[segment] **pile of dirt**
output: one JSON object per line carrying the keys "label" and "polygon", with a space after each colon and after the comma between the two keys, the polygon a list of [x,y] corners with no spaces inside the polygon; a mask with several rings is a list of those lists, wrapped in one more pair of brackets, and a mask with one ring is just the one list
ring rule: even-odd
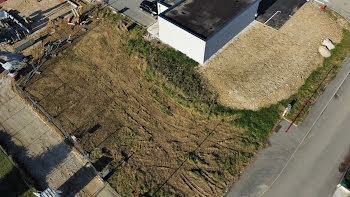
{"label": "pile of dirt", "polygon": [[198,113],[177,103],[176,100],[165,95],[161,85],[154,76],[145,72],[146,62],[142,58],[127,55],[124,48],[126,40],[135,34],[132,29],[129,33],[119,27],[117,23],[102,21],[99,25],[85,35],[81,40],[46,63],[43,67],[41,75],[37,75],[25,86],[25,90],[54,118],[54,122],[62,127],[71,134],[81,139],[81,144],[101,170],[108,168],[112,171],[106,178],[111,185],[123,196],[132,196],[134,191],[141,195],[213,196],[219,196],[238,177],[238,173],[248,165],[255,153],[258,142],[252,142],[242,129],[238,129],[227,124],[235,117],[210,118],[205,114]]}
{"label": "pile of dirt", "polygon": [[236,108],[256,110],[287,98],[296,92],[313,70],[322,65],[323,58],[318,53],[318,48],[324,39],[329,38],[336,43],[340,42],[342,35],[342,29],[343,25],[339,24],[330,18],[327,14],[311,3],[306,3],[279,31],[255,21],[245,32],[239,35],[221,52],[204,66],[201,70],[202,74],[209,82],[213,90],[219,93],[219,100],[222,104]]}

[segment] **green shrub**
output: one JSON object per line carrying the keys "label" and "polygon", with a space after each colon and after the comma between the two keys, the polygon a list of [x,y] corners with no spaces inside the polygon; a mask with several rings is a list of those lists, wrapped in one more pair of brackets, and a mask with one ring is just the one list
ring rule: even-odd
{"label": "green shrub", "polygon": [[[192,107],[201,113],[208,114],[208,119],[212,114],[218,116],[235,115],[239,115],[239,118],[231,122],[231,125],[247,129],[247,133],[253,140],[264,141],[280,117],[280,107],[282,102],[279,103],[266,108],[263,108],[258,111],[242,110],[237,110],[217,104],[217,95],[209,90],[203,81],[200,74],[197,69],[199,64],[180,52],[168,47],[160,48],[156,46],[152,43],[145,40],[141,37],[134,39],[128,39],[126,46],[126,50],[129,55],[135,53],[146,59],[148,66],[146,75],[149,77],[151,72],[160,75],[166,79],[167,83],[162,83],[163,92],[168,96],[176,99],[177,102],[186,107]],[[169,82],[175,87],[170,88],[167,84]],[[178,88],[178,91],[173,90]]]}

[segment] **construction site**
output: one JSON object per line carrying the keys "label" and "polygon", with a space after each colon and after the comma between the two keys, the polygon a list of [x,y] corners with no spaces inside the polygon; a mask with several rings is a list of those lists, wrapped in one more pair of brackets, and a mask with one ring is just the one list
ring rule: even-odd
{"label": "construction site", "polygon": [[[79,144],[88,152],[90,157],[96,164],[96,168],[102,172],[108,169],[109,173],[104,177],[122,196],[129,196],[136,192],[141,195],[157,195],[161,196],[178,195],[211,195],[218,196],[234,179],[238,178],[238,173],[249,164],[251,158],[255,153],[256,145],[242,141],[244,139],[248,140],[242,129],[231,127],[225,122],[225,118],[212,118],[208,120],[206,115],[184,107],[165,95],[161,86],[157,85],[154,78],[145,76],[146,62],[137,56],[130,56],[126,53],[125,42],[129,39],[138,36],[137,25],[132,29],[132,22],[118,15],[121,19],[114,20],[101,16],[93,16],[102,20],[92,22],[88,27],[90,31],[71,45],[43,64],[40,69],[41,73],[33,76],[22,88],[52,117],[54,123],[79,140]],[[226,121],[231,121],[235,117],[228,117]]]}
{"label": "construction site", "polygon": [[[50,35],[24,50],[26,56],[33,56],[26,67],[32,71],[20,71],[20,78],[16,83],[50,116],[49,120],[75,139],[79,146],[85,151],[100,174],[120,195],[129,196],[134,193],[147,196],[169,196],[173,195],[190,196],[206,195],[218,196],[236,179],[244,168],[248,166],[257,149],[261,146],[260,142],[251,140],[243,129],[230,126],[229,123],[236,118],[233,116],[208,118],[207,114],[185,107],[172,98],[166,95],[156,76],[147,71],[147,62],[136,54],[130,55],[127,51],[127,41],[142,36],[145,31],[132,21],[107,9],[97,8],[81,16],[83,22],[90,20],[86,25],[77,24],[69,17],[52,21],[37,36]],[[162,48],[166,47],[153,40],[152,45]]]}
{"label": "construction site", "polygon": [[[253,111],[236,111],[231,109],[226,113],[218,113],[210,107],[210,102],[198,104],[202,110],[192,106],[189,95],[179,87],[172,88],[170,77],[160,73],[161,65],[183,58],[189,66],[194,62],[183,55],[169,56],[170,47],[155,40],[145,39],[146,30],[126,17],[102,5],[77,2],[41,1],[29,0],[31,6],[38,8],[37,3],[52,2],[53,12],[49,11],[42,13],[49,21],[39,22],[32,18],[35,27],[28,27],[29,32],[36,31],[33,41],[20,48],[24,56],[23,64],[13,85],[13,89],[20,94],[50,125],[54,125],[57,133],[70,140],[74,147],[90,160],[101,177],[106,181],[122,196],[220,196],[235,182],[239,179],[243,171],[252,163],[257,151],[268,144],[267,137],[281,115],[284,108],[278,105],[272,107],[274,113],[270,122],[261,121],[266,113],[270,113],[266,107],[290,96],[302,85],[304,80],[322,61],[317,52],[318,42],[325,38],[331,38],[335,42],[340,42],[342,25],[334,22],[310,4],[306,4],[296,14],[296,19],[290,21],[278,31],[259,23],[254,25],[244,32],[204,67],[200,69],[183,66],[201,74],[204,85],[197,85],[204,90],[208,86],[212,92],[218,93],[220,103],[233,108],[262,110],[261,114],[255,115]],[[317,18],[317,24],[329,24],[328,28],[317,30],[318,25],[304,27],[310,17]],[[0,5],[8,10],[29,1],[12,1],[8,0]],[[160,61],[158,68],[151,70],[150,65],[157,61],[156,53],[172,58],[167,61]],[[30,6],[23,6],[24,10],[18,10],[22,15],[30,17],[35,11],[29,11]],[[16,45],[12,36],[3,41],[8,45]],[[253,118],[257,117],[262,119],[255,120],[264,126],[256,126]],[[27,36],[24,32],[20,40],[28,40]],[[148,50],[137,50],[137,45]],[[19,31],[12,30],[17,35],[22,35]],[[312,35],[312,41],[304,41]],[[245,113],[249,115],[248,120],[244,119]],[[260,128],[264,129],[263,134],[259,133]],[[65,16],[66,9],[71,11]],[[16,49],[9,47],[7,51]]]}
{"label": "construction site", "polygon": [[23,1],[25,0],[14,1],[5,1],[0,4],[1,8],[0,11],[0,21],[1,49],[2,51],[19,52],[40,41],[40,32],[44,30],[50,21],[56,20],[60,18],[64,18],[71,14],[75,11],[74,15],[77,16],[82,10],[82,5],[88,8],[87,3],[81,3],[82,1],[78,1],[82,4],[80,4],[70,1],[47,0],[45,1],[29,0]]}

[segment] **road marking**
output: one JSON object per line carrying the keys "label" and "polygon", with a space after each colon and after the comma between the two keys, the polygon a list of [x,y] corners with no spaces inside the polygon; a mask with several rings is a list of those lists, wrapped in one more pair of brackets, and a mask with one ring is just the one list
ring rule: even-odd
{"label": "road marking", "polygon": [[[271,184],[259,197],[262,197],[273,185],[281,175],[284,171],[287,166],[298,150],[311,131],[314,126],[329,104],[333,99],[334,96],[338,91],[350,73],[350,69],[348,69],[347,73],[343,79],[342,80],[340,84],[335,90],[333,94],[330,98],[328,102],[324,105],[323,105],[324,107],[318,115],[317,114],[316,121],[314,121],[310,128],[305,135],[301,141],[298,145],[293,153],[287,162],[278,175]],[[348,55],[348,57],[342,62],[342,66],[343,64],[350,60],[350,55]],[[348,64],[350,64],[349,62]]]}

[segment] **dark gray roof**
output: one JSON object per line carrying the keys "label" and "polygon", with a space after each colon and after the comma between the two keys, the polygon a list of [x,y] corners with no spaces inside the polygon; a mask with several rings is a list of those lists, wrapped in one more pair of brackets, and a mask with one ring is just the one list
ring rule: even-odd
{"label": "dark gray roof", "polygon": [[161,2],[168,5],[168,6],[172,6],[176,3],[180,1],[181,0],[162,0]]}
{"label": "dark gray roof", "polygon": [[238,14],[255,0],[186,0],[180,4],[164,14],[163,17],[189,30],[195,34],[205,39],[210,35],[220,28],[231,19]]}

